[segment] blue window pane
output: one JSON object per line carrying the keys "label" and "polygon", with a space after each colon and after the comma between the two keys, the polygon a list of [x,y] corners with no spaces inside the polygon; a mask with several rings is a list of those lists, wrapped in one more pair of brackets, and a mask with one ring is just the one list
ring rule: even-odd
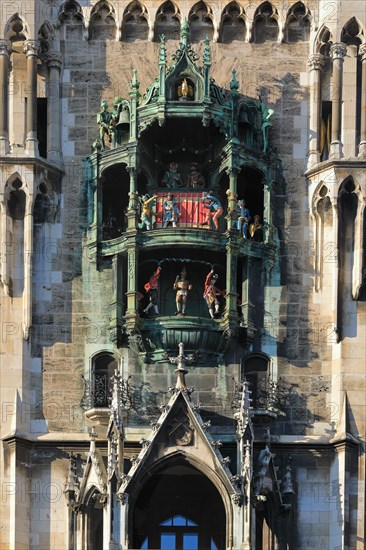
{"label": "blue window pane", "polygon": [[165,534],[161,534],[161,547],[160,545],[161,550],[175,550],[176,546],[175,544],[175,540],[176,538],[174,533],[163,533]]}
{"label": "blue window pane", "polygon": [[213,539],[211,537],[211,550],[218,550],[216,545]]}
{"label": "blue window pane", "polygon": [[183,534],[183,550],[198,550],[198,534],[194,533],[187,533]]}
{"label": "blue window pane", "polygon": [[198,526],[198,524],[187,518],[187,525],[190,526]]}
{"label": "blue window pane", "polygon": [[142,546],[139,548],[144,549],[148,549],[148,539],[147,536],[143,542]]}
{"label": "blue window pane", "polygon": [[175,515],[173,519],[173,525],[176,526],[186,526],[187,522],[187,519],[184,517],[180,515]]}
{"label": "blue window pane", "polygon": [[170,518],[160,523],[160,526],[171,526],[172,524],[172,518]]}

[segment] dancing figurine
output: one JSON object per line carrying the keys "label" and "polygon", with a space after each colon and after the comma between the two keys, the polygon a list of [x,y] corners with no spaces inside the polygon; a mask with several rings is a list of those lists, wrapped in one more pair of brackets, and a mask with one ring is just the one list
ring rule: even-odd
{"label": "dancing figurine", "polygon": [[210,316],[212,319],[219,314],[220,303],[219,302],[218,297],[222,295],[222,291],[215,286],[215,284],[218,278],[218,274],[214,274],[213,268],[208,274],[205,281],[204,292],[203,296],[207,304]]}
{"label": "dancing figurine", "polygon": [[175,202],[173,194],[169,193],[167,198],[164,202],[162,206],[163,210],[163,228],[166,228],[171,223],[173,227],[177,227],[177,222],[180,216],[180,212],[176,202]]}
{"label": "dancing figurine", "polygon": [[204,194],[203,199],[204,203],[203,206],[209,210],[207,213],[205,222],[200,225],[208,225],[211,229],[211,222],[213,222],[215,229],[218,230],[219,228],[219,224],[218,220],[223,213],[223,209],[221,204],[218,198],[213,195],[211,190],[208,195]]}
{"label": "dancing figurine", "polygon": [[140,222],[137,226],[141,229],[151,230],[153,227],[153,210],[154,202],[157,198],[157,194],[151,197],[149,194],[144,194],[139,200],[141,207],[141,218]]}
{"label": "dancing figurine", "polygon": [[251,219],[249,210],[246,206],[245,199],[240,199],[237,204],[238,218],[237,223],[237,227],[241,236],[245,239],[249,238],[248,237],[248,226]]}
{"label": "dancing figurine", "polygon": [[251,225],[250,223],[249,232],[250,236],[252,240],[258,242],[262,242],[263,240],[263,227],[261,223],[260,222],[260,214],[259,216],[258,214],[254,216],[254,221]]}
{"label": "dancing figurine", "polygon": [[192,286],[188,280],[186,280],[186,270],[184,266],[183,267],[180,276],[178,275],[175,280],[173,288],[177,291],[176,293],[176,309],[177,307],[176,315],[182,314],[181,315],[185,316],[185,312],[188,295],[188,293],[192,288]]}
{"label": "dancing figurine", "polygon": [[147,315],[150,309],[154,307],[155,314],[159,316],[158,303],[158,291],[159,285],[158,281],[162,267],[158,267],[149,280],[144,286],[144,288],[149,297],[149,303],[143,312]]}

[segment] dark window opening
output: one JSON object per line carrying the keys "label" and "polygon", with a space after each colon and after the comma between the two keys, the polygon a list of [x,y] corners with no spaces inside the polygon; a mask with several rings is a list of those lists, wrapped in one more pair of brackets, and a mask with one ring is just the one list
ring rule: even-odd
{"label": "dark window opening", "polygon": [[332,101],[323,101],[321,111],[320,139],[320,147],[321,161],[326,161],[329,157],[330,152],[331,136],[331,130],[332,108]]}
{"label": "dark window opening", "polygon": [[37,137],[38,141],[39,155],[44,158],[47,158],[47,105],[47,98],[37,98]]}
{"label": "dark window opening", "polygon": [[137,497],[133,511],[133,536],[132,547],[137,548],[169,550],[224,550],[226,537],[225,528],[226,519],[224,506],[218,490],[209,479],[182,459],[178,459],[168,467],[157,473],[148,480]]}
{"label": "dark window opening", "polygon": [[110,395],[111,395],[112,383],[111,379],[115,371],[118,367],[118,363],[112,354],[104,354],[99,356],[94,360],[93,371],[92,391],[93,397],[93,407],[108,407]]}

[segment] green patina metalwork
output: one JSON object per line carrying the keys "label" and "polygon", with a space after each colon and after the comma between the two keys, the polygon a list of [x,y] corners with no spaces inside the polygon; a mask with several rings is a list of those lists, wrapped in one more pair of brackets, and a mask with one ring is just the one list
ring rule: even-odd
{"label": "green patina metalwork", "polygon": [[[279,160],[268,145],[268,132],[273,111],[257,99],[241,95],[235,69],[228,90],[217,85],[211,76],[211,53],[209,39],[205,40],[202,67],[197,64],[198,59],[189,42],[189,25],[183,20],[179,47],[173,56],[173,65],[167,66],[166,41],[163,34],[160,39],[156,78],[143,94],[134,68],[129,91],[129,99],[115,98],[111,113],[104,104],[98,118],[101,136],[93,145],[93,152],[85,161],[85,178],[88,191],[88,223],[87,241],[91,260],[95,259],[99,268],[109,258],[113,259],[114,294],[111,304],[111,339],[120,346],[127,337],[130,347],[154,360],[163,359],[165,351],[173,351],[181,340],[188,352],[201,348],[206,359],[220,356],[228,347],[234,334],[246,343],[253,337],[250,300],[247,295],[247,287],[238,278],[238,261],[246,267],[240,270],[250,278],[250,259],[263,260],[263,269],[275,265],[276,247],[273,238],[271,203],[271,185],[278,177]],[[203,243],[208,254],[220,258],[226,292],[226,308],[221,320],[204,319],[201,312],[186,318],[173,318],[166,312],[157,319],[142,319],[139,310],[139,295],[145,258],[154,258],[158,250],[167,249],[170,257],[174,251],[178,260],[191,254],[196,260]],[[206,188],[222,198],[226,213],[222,218],[221,231],[215,232],[199,227],[176,227],[173,231],[156,227],[150,231],[138,230],[140,196],[146,192],[151,196],[164,191],[164,174],[171,163],[178,163],[185,173],[193,161],[201,167]],[[255,175],[257,183],[245,182],[244,187],[256,195],[263,228],[263,242],[247,241],[238,234],[238,187],[242,186],[243,173],[248,180]],[[123,229],[117,234],[105,234],[107,198],[110,209],[117,208],[110,220],[118,218]],[[117,180],[118,197],[111,200],[106,191],[109,181]],[[180,177],[179,194],[190,192],[188,178]],[[240,295],[241,317],[238,313],[238,283],[245,289]],[[101,126],[100,121],[102,115],[110,127]],[[112,142],[108,147],[107,134]],[[157,263],[163,259],[158,253]]]}

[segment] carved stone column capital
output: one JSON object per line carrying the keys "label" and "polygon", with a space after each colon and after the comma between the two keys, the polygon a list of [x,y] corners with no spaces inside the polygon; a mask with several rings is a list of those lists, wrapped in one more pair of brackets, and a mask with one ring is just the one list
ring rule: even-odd
{"label": "carved stone column capital", "polygon": [[24,44],[23,49],[26,55],[26,57],[33,56],[38,56],[39,46],[39,42],[36,40],[26,40]]}
{"label": "carved stone column capital", "polygon": [[315,54],[311,54],[308,58],[308,65],[310,68],[310,70],[316,70],[320,71],[324,68],[325,60],[324,62],[324,57],[322,54],[316,53]]}
{"label": "carved stone column capital", "polygon": [[47,53],[46,58],[46,64],[47,64],[49,68],[55,68],[59,70],[61,70],[62,62],[62,56],[60,52],[55,51],[51,51]]}
{"label": "carved stone column capital", "polygon": [[5,39],[0,39],[0,55],[3,55],[9,58],[11,49],[11,43],[9,40]]}
{"label": "carved stone column capital", "polygon": [[360,45],[359,49],[359,53],[361,57],[361,60],[363,63],[366,62],[366,43],[365,43],[361,45]]}
{"label": "carved stone column capital", "polygon": [[344,43],[340,42],[336,43],[335,43],[331,46],[330,51],[331,58],[334,62],[337,59],[343,61],[344,58],[347,52],[347,47]]}

